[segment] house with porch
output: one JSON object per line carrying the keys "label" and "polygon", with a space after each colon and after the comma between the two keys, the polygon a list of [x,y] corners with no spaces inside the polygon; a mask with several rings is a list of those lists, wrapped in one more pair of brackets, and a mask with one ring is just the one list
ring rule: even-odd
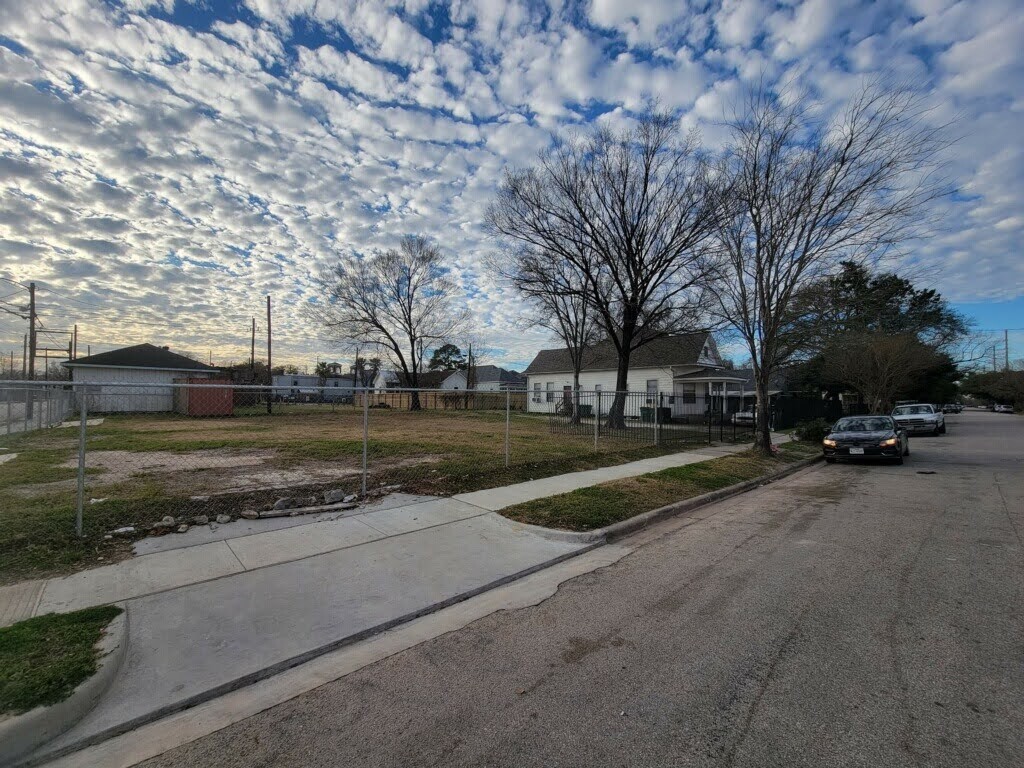
{"label": "house with porch", "polygon": [[[632,353],[627,381],[626,418],[640,418],[642,408],[660,408],[664,418],[682,422],[702,417],[709,412],[733,413],[742,407],[744,379],[725,367],[712,334],[706,330],[655,339]],[[573,369],[569,351],[563,347],[540,351],[525,371],[528,392],[527,410],[536,413],[553,413],[572,397]],[[586,402],[595,401],[599,412],[606,412],[616,388],[617,355],[613,343],[606,341],[585,349],[580,376],[580,392],[588,393]]]}

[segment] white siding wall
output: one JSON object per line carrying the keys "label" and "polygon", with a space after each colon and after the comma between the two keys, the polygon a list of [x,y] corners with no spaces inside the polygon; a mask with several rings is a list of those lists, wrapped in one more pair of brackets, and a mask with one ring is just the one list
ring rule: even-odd
{"label": "white siding wall", "polygon": [[[528,412],[549,413],[560,401],[565,387],[573,387],[573,378],[571,372],[567,373],[537,374],[528,374]],[[658,380],[658,391],[670,395],[673,389],[673,375],[672,368],[638,368],[629,370],[627,386],[629,392],[646,392],[648,379]],[[616,370],[608,371],[585,371],[580,374],[580,387],[582,392],[593,392],[598,385],[603,393],[615,392]],[[552,402],[547,401],[546,392],[548,383],[552,383]],[[534,401],[537,397],[535,386],[540,383],[540,403]],[[639,415],[631,412],[637,408],[631,408],[626,414],[630,416]],[[635,405],[638,398],[630,398],[631,405]]]}
{"label": "white siding wall", "polygon": [[466,374],[460,371],[453,373],[443,380],[440,386],[440,389],[445,390],[466,390]]}
{"label": "white siding wall", "polygon": [[[173,389],[169,387],[153,388],[151,384],[172,384],[175,378],[210,378],[212,374],[199,371],[176,371],[156,369],[137,369],[77,366],[72,369],[72,381],[77,384],[96,385],[88,387],[89,399],[87,406],[90,411],[115,412],[152,412],[173,411]],[[103,387],[103,383],[134,384],[139,386]]]}

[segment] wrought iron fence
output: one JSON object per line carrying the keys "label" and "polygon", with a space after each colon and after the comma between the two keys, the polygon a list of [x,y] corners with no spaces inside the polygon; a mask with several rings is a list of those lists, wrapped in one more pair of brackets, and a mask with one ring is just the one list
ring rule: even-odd
{"label": "wrought iron fence", "polygon": [[550,398],[551,392],[533,393],[530,405],[531,411],[548,414],[551,432],[591,440],[596,451],[602,446],[628,442],[655,445],[670,445],[674,443],[742,442],[752,439],[755,420],[752,410],[743,410],[737,399],[729,401],[719,397],[688,396],[638,391],[616,392],[566,390]]}

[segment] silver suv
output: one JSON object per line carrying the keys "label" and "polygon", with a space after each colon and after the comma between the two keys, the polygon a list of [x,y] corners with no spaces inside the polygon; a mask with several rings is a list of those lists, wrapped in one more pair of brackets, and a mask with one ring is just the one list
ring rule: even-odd
{"label": "silver suv", "polygon": [[897,406],[891,414],[893,419],[909,434],[930,434],[936,436],[947,433],[944,418],[941,410],[936,410],[932,404],[907,404]]}

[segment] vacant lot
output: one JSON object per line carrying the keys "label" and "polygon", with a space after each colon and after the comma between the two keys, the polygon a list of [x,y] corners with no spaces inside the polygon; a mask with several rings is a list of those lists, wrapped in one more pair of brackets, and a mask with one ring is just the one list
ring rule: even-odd
{"label": "vacant lot", "polygon": [[[360,409],[310,405],[290,405],[271,416],[261,413],[217,419],[198,419],[174,415],[111,415],[87,430],[85,537],[74,536],[78,432],[76,428],[55,428],[2,439],[0,444],[17,457],[0,464],[0,583],[102,564],[130,553],[131,537],[107,539],[103,536],[117,527],[147,525],[165,516],[238,515],[242,510],[264,508],[281,496],[307,497],[327,489],[360,490],[363,447],[363,417]],[[674,450],[603,438],[597,452],[590,439],[551,433],[547,418],[515,413],[510,434],[511,466],[505,467],[505,413],[481,411],[426,411],[413,413],[396,409],[372,409],[367,450],[368,488],[397,484],[406,492],[445,495],[628,461]]]}

